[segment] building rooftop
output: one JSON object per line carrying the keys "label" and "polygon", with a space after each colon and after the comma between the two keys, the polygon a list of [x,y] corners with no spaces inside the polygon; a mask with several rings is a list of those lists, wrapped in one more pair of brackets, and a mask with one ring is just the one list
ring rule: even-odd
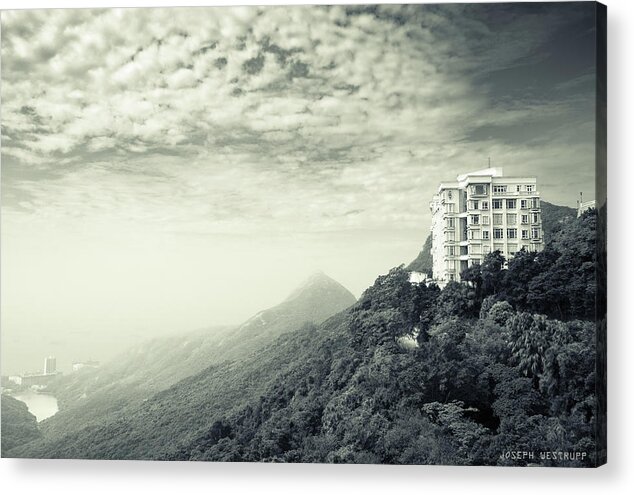
{"label": "building rooftop", "polygon": [[457,175],[457,181],[461,182],[465,180],[469,177],[476,176],[482,176],[503,177],[503,167],[493,167],[489,168],[467,173],[468,174]]}

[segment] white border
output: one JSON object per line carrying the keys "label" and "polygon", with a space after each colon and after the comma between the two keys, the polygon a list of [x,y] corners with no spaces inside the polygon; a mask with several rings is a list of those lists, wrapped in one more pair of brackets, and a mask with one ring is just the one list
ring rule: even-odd
{"label": "white border", "polygon": [[[0,490],[6,494],[37,493],[49,495],[83,493],[93,495],[122,493],[179,494],[298,494],[349,493],[418,494],[548,494],[631,493],[634,482],[634,453],[630,453],[634,416],[634,401],[632,394],[634,331],[628,306],[632,304],[633,283],[631,248],[634,244],[631,203],[625,201],[633,195],[629,190],[634,182],[634,158],[630,144],[634,130],[632,96],[634,85],[631,50],[634,46],[634,3],[629,0],[606,0],[608,7],[608,114],[609,206],[609,392],[609,464],[597,470],[584,470],[541,468],[462,468],[435,466],[352,466],[186,463],[124,461],[23,460],[1,459],[0,464]],[[240,4],[367,3],[352,0],[348,2],[246,1],[237,2],[205,1],[134,0],[130,6],[121,0],[114,1],[68,0],[64,1],[6,0],[0,3],[1,9],[134,6],[188,6]]]}

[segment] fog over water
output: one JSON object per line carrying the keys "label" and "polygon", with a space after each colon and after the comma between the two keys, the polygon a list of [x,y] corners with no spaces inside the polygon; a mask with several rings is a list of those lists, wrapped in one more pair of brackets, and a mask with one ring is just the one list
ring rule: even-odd
{"label": "fog over water", "polygon": [[43,394],[32,391],[27,391],[13,396],[18,400],[24,402],[27,406],[28,410],[35,416],[37,421],[39,422],[52,416],[58,412],[58,404],[57,400],[54,396],[47,394]]}

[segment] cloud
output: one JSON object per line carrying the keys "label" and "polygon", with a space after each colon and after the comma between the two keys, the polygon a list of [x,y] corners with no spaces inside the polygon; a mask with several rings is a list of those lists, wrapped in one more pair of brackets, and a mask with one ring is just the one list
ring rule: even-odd
{"label": "cloud", "polygon": [[[590,164],[585,144],[592,113],[579,111],[588,87],[575,83],[583,74],[554,83],[560,92],[505,99],[502,82],[486,84],[486,75],[541,63],[548,55],[543,42],[571,21],[555,7],[538,11],[488,6],[427,6],[122,9],[3,12],[2,135],[7,166],[17,168],[3,184],[13,198],[29,198],[3,205],[11,211],[49,217],[92,215],[160,224],[162,229],[207,231],[384,228],[398,222],[406,228],[422,228],[427,215],[426,201],[440,180],[485,163],[487,155],[521,173],[559,174],[544,164],[557,162],[563,171]],[[40,179],[24,171],[30,167],[47,173]],[[564,195],[562,187],[546,186],[553,195]],[[550,126],[548,136],[540,135],[539,126]],[[585,186],[593,179],[581,173]]]}

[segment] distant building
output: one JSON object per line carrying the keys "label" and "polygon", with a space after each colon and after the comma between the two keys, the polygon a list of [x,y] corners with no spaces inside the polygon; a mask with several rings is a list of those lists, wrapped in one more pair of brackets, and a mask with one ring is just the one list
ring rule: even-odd
{"label": "distant building", "polygon": [[56,358],[51,356],[45,358],[44,365],[44,375],[55,374],[56,372]]}
{"label": "distant building", "polygon": [[99,361],[94,361],[90,361],[80,362],[76,362],[72,363],[72,368],[73,372],[76,372],[82,369],[87,368],[97,368],[101,365]]}
{"label": "distant building", "polygon": [[17,385],[29,387],[30,386],[46,386],[52,379],[61,374],[56,369],[56,358],[51,356],[45,358],[43,372],[27,373],[9,376],[9,381]]}
{"label": "distant building", "polygon": [[58,375],[58,372],[46,374],[36,373],[31,374],[27,373],[16,376],[10,376],[9,380],[19,385],[24,386],[43,386],[48,384],[52,379]]}
{"label": "distant building", "polygon": [[523,248],[530,251],[541,251],[544,245],[541,219],[540,194],[537,189],[536,177],[504,177],[502,168],[490,168],[458,176],[455,181],[441,183],[430,204],[432,215],[432,239],[433,279],[441,285],[450,281],[459,281],[461,272],[471,266],[481,263],[486,255],[493,251],[499,250],[508,260]]}
{"label": "distant building", "polygon": [[585,212],[591,209],[596,208],[596,200],[594,200],[583,202],[583,198],[580,194],[580,198],[577,202],[577,217],[579,217]]}
{"label": "distant building", "polygon": [[19,375],[12,375],[8,377],[9,382],[14,383],[18,385],[21,385],[22,381],[22,377]]}

